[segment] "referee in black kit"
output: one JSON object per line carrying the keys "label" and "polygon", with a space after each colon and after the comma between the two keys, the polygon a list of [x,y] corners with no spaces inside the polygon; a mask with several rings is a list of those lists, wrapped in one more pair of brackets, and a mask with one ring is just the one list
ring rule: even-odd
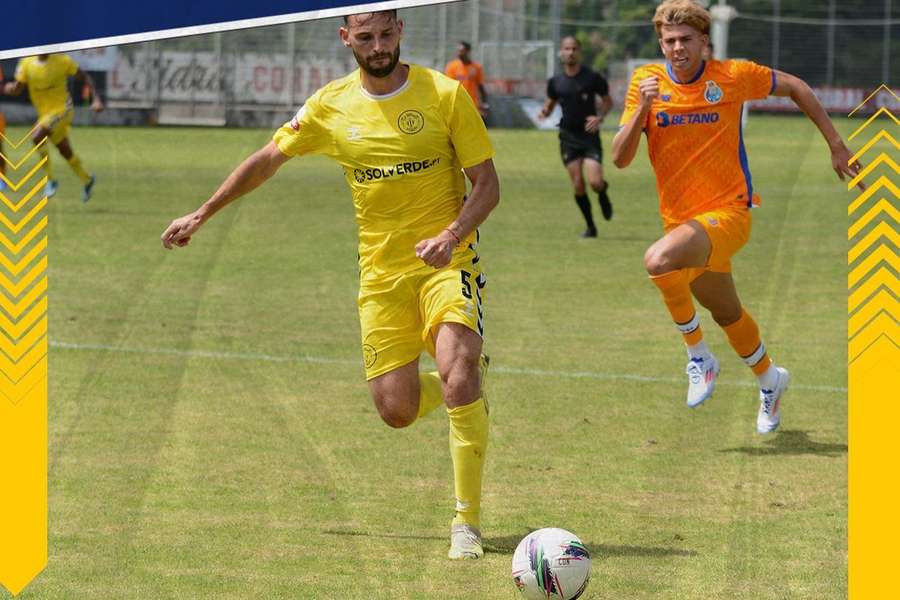
{"label": "referee in black kit", "polygon": [[[613,104],[606,79],[581,63],[581,44],[576,38],[569,36],[561,40],[559,55],[563,65],[563,71],[550,78],[547,85],[547,98],[539,115],[541,121],[549,116],[558,102],[562,110],[562,117],[558,125],[561,157],[573,185],[576,202],[584,217],[587,227],[582,237],[587,238],[598,237],[585,184],[585,171],[591,188],[598,193],[599,206],[605,220],[612,219],[613,209],[607,193],[609,185],[603,178],[602,149],[599,133],[600,126]],[[599,115],[597,109],[596,96],[600,98]]]}

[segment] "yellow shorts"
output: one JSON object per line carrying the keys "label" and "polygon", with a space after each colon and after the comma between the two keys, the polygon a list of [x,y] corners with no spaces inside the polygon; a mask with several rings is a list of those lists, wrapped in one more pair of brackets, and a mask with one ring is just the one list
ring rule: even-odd
{"label": "yellow shorts", "polygon": [[358,302],[366,379],[369,380],[409,363],[419,357],[423,350],[435,356],[435,332],[440,323],[460,323],[483,336],[483,301],[486,278],[481,269],[477,254],[470,248],[455,257],[449,266],[439,270],[425,267],[394,279],[361,283]]}
{"label": "yellow shorts", "polygon": [[73,120],[74,113],[73,109],[69,108],[63,111],[45,115],[39,119],[39,124],[49,131],[49,137],[51,142],[55,145],[68,137],[71,124]]}
{"label": "yellow shorts", "polygon": [[[711,242],[711,250],[706,266],[686,269],[691,282],[706,271],[725,273],[731,273],[731,259],[745,244],[749,238],[752,226],[752,218],[750,209],[744,203],[736,203],[694,216],[691,220],[695,221],[703,227]],[[665,228],[667,232],[679,225],[675,224]]]}

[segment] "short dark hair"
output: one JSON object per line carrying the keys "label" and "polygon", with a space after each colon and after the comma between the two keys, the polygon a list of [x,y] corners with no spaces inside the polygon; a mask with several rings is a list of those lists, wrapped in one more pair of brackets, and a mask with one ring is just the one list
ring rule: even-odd
{"label": "short dark hair", "polygon": [[353,16],[357,14],[383,14],[387,15],[390,19],[397,20],[397,9],[392,9],[390,10],[374,11],[370,13],[355,13],[348,15],[343,15],[343,20],[345,25],[349,25],[349,16]]}
{"label": "short dark hair", "polygon": [[465,51],[471,51],[471,45],[469,42],[461,40],[457,43],[462,46],[467,50]]}
{"label": "short dark hair", "polygon": [[564,36],[560,41],[560,46],[561,46],[563,42],[569,39],[570,39],[575,42],[577,48],[581,50],[582,46],[581,42],[576,36],[572,35],[567,35],[569,36]]}

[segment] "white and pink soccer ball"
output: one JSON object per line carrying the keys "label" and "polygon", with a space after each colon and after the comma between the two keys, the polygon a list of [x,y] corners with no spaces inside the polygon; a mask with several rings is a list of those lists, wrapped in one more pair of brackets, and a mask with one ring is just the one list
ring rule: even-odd
{"label": "white and pink soccer ball", "polygon": [[582,595],[588,584],[591,572],[591,560],[589,552],[579,538],[571,532],[557,528],[543,528],[529,534],[517,545],[512,562],[512,576],[515,584],[526,600],[575,600]]}

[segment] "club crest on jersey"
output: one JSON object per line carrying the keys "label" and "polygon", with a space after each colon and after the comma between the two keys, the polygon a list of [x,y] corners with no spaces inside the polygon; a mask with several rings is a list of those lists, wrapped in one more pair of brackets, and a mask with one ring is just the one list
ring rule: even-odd
{"label": "club crest on jersey", "polygon": [[713,81],[711,80],[706,82],[706,89],[704,95],[707,102],[712,103],[716,103],[720,102],[723,96],[723,90]]}
{"label": "club crest on jersey", "polygon": [[412,135],[417,133],[423,129],[424,125],[424,116],[419,111],[410,109],[401,113],[398,118],[398,128],[404,133]]}
{"label": "club crest on jersey", "polygon": [[289,123],[290,127],[295,131],[299,131],[300,127],[300,121],[303,117],[306,111],[305,105],[300,108],[292,119]]}

